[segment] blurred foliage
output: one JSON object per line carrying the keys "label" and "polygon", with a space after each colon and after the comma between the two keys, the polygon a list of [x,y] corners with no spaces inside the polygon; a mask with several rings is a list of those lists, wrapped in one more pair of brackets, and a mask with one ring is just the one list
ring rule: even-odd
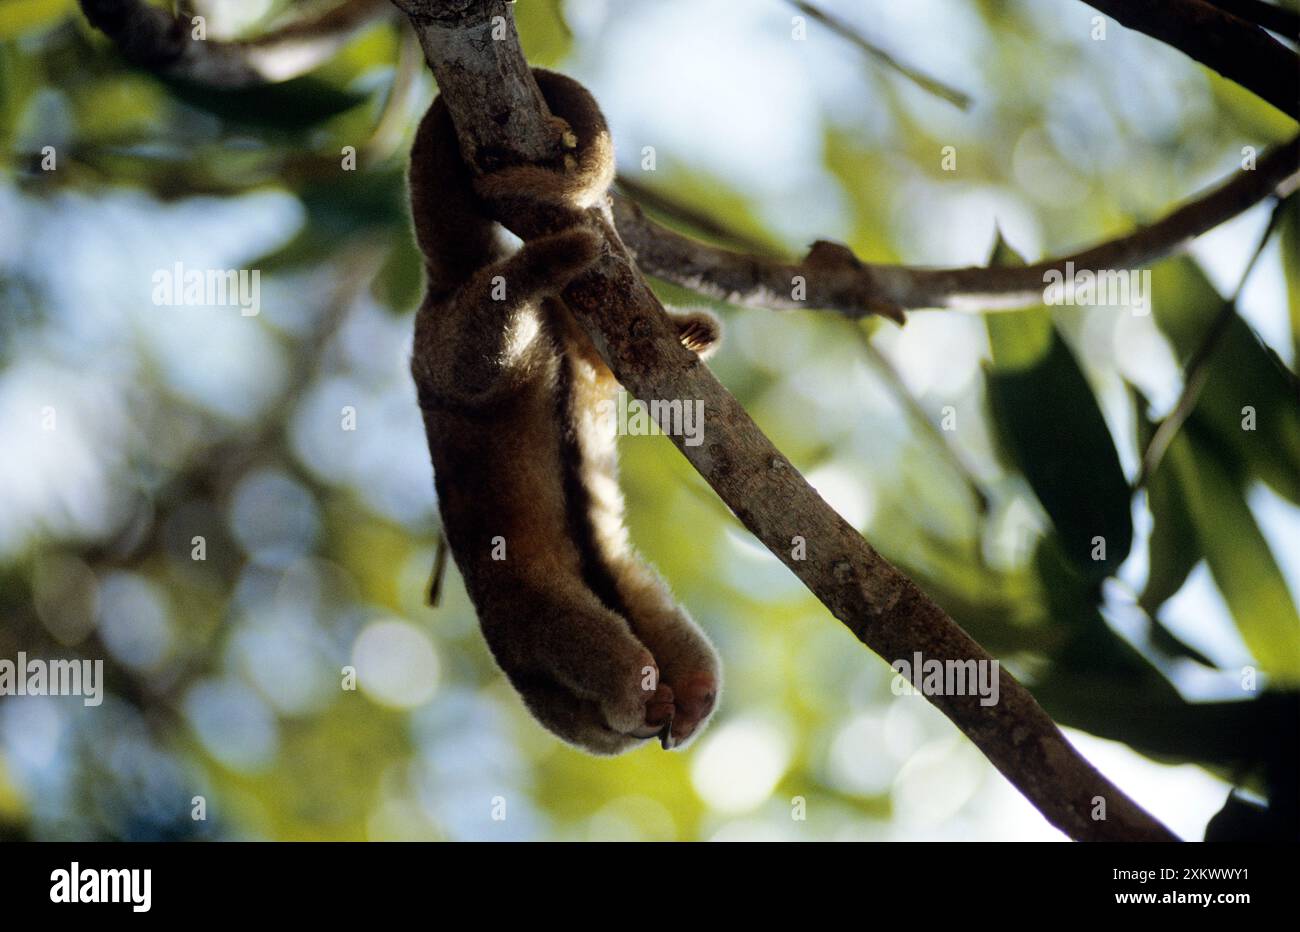
{"label": "blurred foliage", "polygon": [[[1082,370],[1051,320],[1046,306],[986,316],[992,361],[987,374],[989,401],[1006,460],[1025,475],[1059,535],[1059,544],[1082,575],[1097,583],[1114,573],[1127,557],[1133,537],[1129,501],[1130,491],[1103,414]],[[1024,264],[1009,247],[999,240],[990,265]],[[1090,490],[1085,497],[1078,493],[1083,487]]]}
{"label": "blurred foliage", "polygon": [[[272,87],[223,94],[130,70],[67,0],[0,2],[0,402],[13,487],[0,501],[0,654],[105,658],[110,692],[103,707],[0,700],[0,836],[37,837],[504,838],[911,837],[953,817],[994,775],[929,707],[891,694],[889,674],[750,538],[667,441],[626,439],[622,468],[633,538],[715,637],[727,668],[723,707],[706,739],[682,755],[648,750],[599,762],[559,745],[531,722],[492,664],[453,566],[438,609],[423,604],[437,531],[418,415],[405,374],[406,337],[423,284],[405,207],[404,151],[432,88],[419,59],[404,60],[396,21],[375,24],[316,72]],[[711,366],[794,463],[880,548],[1029,684],[1055,718],[1164,762],[1194,762],[1271,804],[1229,802],[1218,828],[1294,818],[1300,617],[1255,505],[1261,489],[1300,504],[1300,413],[1293,362],[1300,354],[1300,212],[1290,203],[1278,234],[1294,348],[1280,354],[1234,309],[1193,413],[1143,490],[1129,485],[1159,412],[1146,398],[1146,363],[1121,365],[1114,308],[1041,307],[982,318],[916,314],[904,332],[867,325],[903,374],[901,386],[869,366],[835,314],[718,310],[728,319],[728,344]],[[713,231],[649,205],[663,221],[705,238],[800,254],[804,202],[865,260],[913,262],[950,227],[985,251],[987,235],[939,208],[977,193],[1028,217],[1044,255],[1132,228],[1234,162],[1242,140],[1282,140],[1295,127],[1236,88],[1166,54],[1152,66],[1175,74],[1160,120],[1128,119],[1129,88],[1084,45],[1043,27],[1055,7],[984,0],[967,9],[981,49],[974,117],[960,117],[867,69],[858,122],[829,105],[818,113],[817,197],[802,187],[774,207],[740,181],[672,152],[649,189],[720,223]],[[140,284],[160,261],[134,256],[139,228],[156,223],[178,256],[227,255],[263,273],[263,313],[222,330],[194,329],[169,338]],[[1140,333],[1184,366],[1226,303],[1195,260],[1183,256],[1154,267],[1154,314]],[[572,30],[559,0],[515,4],[523,46],[536,65],[590,63],[617,23]],[[104,265],[70,270],[52,232],[86,227],[98,226]],[[940,439],[914,431],[897,403],[904,389],[938,422],[949,405],[961,420]],[[1231,615],[1174,606],[1203,565]],[[985,515],[936,442],[955,444],[994,503]],[[60,399],[62,448],[40,434],[30,410],[48,395]],[[1079,192],[1073,199],[1033,192],[1034,165],[1049,164]],[[256,232],[269,203],[294,218],[283,236]],[[230,363],[235,382],[205,388],[203,367]],[[175,209],[188,209],[193,234],[164,233]],[[961,171],[948,176],[934,153],[957,144]],[[657,286],[667,302],[708,304],[680,288]],[[941,43],[910,55],[919,65],[943,58]],[[790,800],[807,802],[808,823],[790,820]],[[44,146],[57,151],[57,171],[41,170]],[[197,795],[210,807],[205,822],[189,817]],[[1000,237],[995,262],[1020,262]],[[628,143],[623,169],[636,173],[636,143]],[[362,689],[338,689],[355,665]],[[224,235],[201,220],[230,217]],[[359,427],[338,429],[349,406]]]}

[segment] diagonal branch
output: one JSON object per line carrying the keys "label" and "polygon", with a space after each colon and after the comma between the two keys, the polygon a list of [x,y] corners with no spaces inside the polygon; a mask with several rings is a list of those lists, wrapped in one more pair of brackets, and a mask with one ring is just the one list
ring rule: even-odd
{"label": "diagonal branch", "polygon": [[1136,30],[1175,48],[1257,95],[1294,119],[1300,119],[1300,60],[1295,53],[1263,29],[1203,0],[1085,0],[1089,5],[1110,16],[1126,27]]}
{"label": "diagonal branch", "polygon": [[190,21],[139,0],[79,0],[87,19],[112,39],[131,63],[167,76],[219,89],[231,90],[288,80],[306,73],[324,63],[363,27],[392,11],[386,0],[344,0],[325,12],[293,20],[276,29],[249,40],[225,41],[193,38]]}
{"label": "diagonal branch", "polygon": [[744,251],[769,256],[773,254],[772,246],[758,238],[742,232],[725,223],[706,210],[696,207],[684,199],[664,192],[663,186],[649,186],[623,172],[616,177],[616,190],[631,199],[638,205],[670,219],[676,224],[698,232],[713,240]]}
{"label": "diagonal branch", "polygon": [[1144,451],[1134,488],[1141,488],[1160,465],[1169,446],[1193,411],[1209,376],[1209,368],[1219,344],[1237,314],[1240,297],[1269,240],[1280,224],[1283,213],[1289,202],[1289,198],[1279,201],[1275,206],[1265,230],[1243,272],[1234,294],[1225,302],[1212,320],[1201,341],[1186,364],[1183,390],[1173,410],[1158,426]]}
{"label": "diagonal branch", "polygon": [[[908,579],[884,559],[817,494],[699,359],[679,344],[668,319],[621,242],[607,208],[596,207],[589,218],[605,235],[609,252],[597,266],[564,291],[564,300],[624,385],[639,399],[699,399],[705,413],[705,442],[695,447],[674,436],[674,443],[734,513],[862,642],[887,660],[912,657],[918,651],[929,661],[994,664],[993,658]],[[549,113],[521,51],[506,0],[394,0],[411,18],[456,126],[468,163],[481,170],[485,167],[476,154],[507,162],[525,162],[550,149]],[[1075,750],[1025,688],[1000,669],[1000,701],[985,707],[976,695],[934,695],[929,697],[1052,823],[1075,839],[1173,840],[1173,834],[1110,783]],[[806,541],[806,557],[795,558],[794,539]],[[1106,818],[1094,818],[1099,799],[1105,800]]]}
{"label": "diagonal branch", "polygon": [[[644,271],[717,300],[739,305],[777,309],[829,309],[854,318],[877,312],[897,317],[903,309],[938,308],[983,311],[1032,306],[1044,302],[1045,275],[1055,270],[1068,277],[1066,265],[1092,270],[1134,268],[1163,257],[1278,191],[1288,193],[1300,176],[1300,141],[1298,137],[1262,156],[1253,170],[1245,170],[1149,226],[1073,254],[1019,267],[929,268],[863,263],[842,245],[819,241],[805,260],[793,263],[728,250],[695,241],[657,224],[629,200],[616,196],[613,209],[618,229]],[[796,281],[807,283],[803,299],[794,298]]]}
{"label": "diagonal branch", "polygon": [[1213,5],[1241,19],[1293,39],[1300,37],[1300,13],[1264,0],[1207,0]]}
{"label": "diagonal branch", "polygon": [[858,29],[842,19],[819,8],[806,0],[786,0],[795,8],[820,23],[839,36],[928,92],[945,100],[962,110],[969,110],[973,102],[969,95],[938,80],[900,61],[890,53],[864,36]]}
{"label": "diagonal branch", "polygon": [[935,422],[906,384],[901,373],[890,360],[872,341],[860,324],[851,323],[871,366],[880,380],[890,392],[901,409],[914,423],[919,431],[931,441],[935,450],[944,458],[969,491],[980,515],[987,515],[991,506],[990,496],[984,489],[973,467],[944,431]]}

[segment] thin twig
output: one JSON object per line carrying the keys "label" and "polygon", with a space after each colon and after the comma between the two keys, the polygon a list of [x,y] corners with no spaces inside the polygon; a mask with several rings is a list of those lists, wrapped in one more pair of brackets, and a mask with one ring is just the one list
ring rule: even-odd
{"label": "thin twig", "polygon": [[857,335],[869,360],[879,376],[904,411],[928,438],[969,489],[981,514],[986,514],[990,506],[990,499],[975,475],[973,469],[960,452],[951,442],[948,436],[932,419],[916,397],[908,388],[901,374],[888,358],[872,341],[869,334],[864,331],[861,324],[850,322],[849,324]]}
{"label": "thin twig", "polygon": [[439,607],[447,562],[449,547],[445,532],[440,529],[437,534],[434,564],[431,573],[426,600],[428,607]]}
{"label": "thin twig", "polygon": [[393,80],[378,119],[364,147],[367,164],[380,163],[395,153],[404,137],[408,115],[406,109],[419,72],[422,57],[418,40],[412,30],[403,27],[399,46],[398,59],[394,66]]}
{"label": "thin twig", "polygon": [[1193,411],[1209,375],[1209,364],[1231,322],[1236,316],[1240,296],[1269,240],[1280,223],[1285,208],[1291,198],[1282,199],[1275,205],[1265,230],[1244,270],[1232,297],[1223,303],[1185,366],[1184,388],[1173,410],[1157,427],[1143,455],[1140,469],[1134,483],[1135,489],[1142,488],[1161,463],[1169,446]]}
{"label": "thin twig", "polygon": [[856,46],[867,55],[877,60],[923,89],[963,110],[969,109],[973,101],[969,95],[913,67],[903,63],[877,44],[867,39],[858,28],[804,0],[787,0],[791,5]]}
{"label": "thin twig", "polygon": [[[819,243],[802,262],[785,262],[701,243],[657,224],[626,198],[614,196],[614,214],[620,233],[645,272],[714,299],[736,305],[784,310],[825,309],[853,318],[905,309],[941,308],[980,312],[1014,309],[1042,304],[1048,272],[1066,275],[1068,268],[1097,270],[1135,268],[1172,254],[1200,235],[1228,221],[1274,193],[1288,194],[1300,176],[1300,141],[1300,136],[1262,156],[1252,170],[1244,170],[1154,223],[1081,251],[1025,266],[1002,267],[933,268],[865,263],[839,244]],[[802,295],[792,287],[797,280],[806,284]]]}
{"label": "thin twig", "polygon": [[655,187],[647,185],[624,174],[620,174],[615,180],[618,188],[642,207],[670,218],[722,243],[757,254],[770,254],[772,250],[770,244],[733,228],[706,211],[670,195]]}

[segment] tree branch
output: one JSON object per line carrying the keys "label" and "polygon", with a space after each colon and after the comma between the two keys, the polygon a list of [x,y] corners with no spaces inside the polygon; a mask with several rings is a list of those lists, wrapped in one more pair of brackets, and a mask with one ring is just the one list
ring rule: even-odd
{"label": "tree branch", "polygon": [[1237,310],[1242,293],[1269,240],[1280,224],[1283,212],[1289,202],[1288,198],[1279,201],[1275,206],[1265,230],[1243,272],[1237,287],[1231,298],[1226,300],[1207,328],[1201,341],[1186,364],[1183,390],[1173,410],[1158,426],[1144,451],[1134,488],[1142,488],[1159,466],[1169,446],[1195,408],[1201,392],[1209,377],[1209,367],[1219,343],[1238,314]]}
{"label": "tree branch", "polygon": [[883,352],[875,346],[867,332],[858,323],[849,323],[857,336],[869,361],[877,376],[894,397],[900,408],[914,423],[919,431],[927,437],[968,489],[981,515],[987,515],[991,506],[990,497],[977,477],[974,469],[948,435],[930,416],[918,399],[909,389],[900,372]]}
{"label": "tree branch", "polygon": [[140,0],[79,0],[87,19],[112,39],[131,63],[163,75],[219,89],[231,90],[288,80],[309,72],[329,59],[360,29],[391,10],[386,0],[345,0],[325,12],[295,20],[250,40],[226,41],[193,38],[190,21]]}
{"label": "tree branch", "polygon": [[1204,0],[1084,0],[1090,5],[1124,25],[1169,45],[1254,93],[1294,119],[1300,119],[1300,61],[1295,53],[1262,29]]}
{"label": "tree branch", "polygon": [[[625,387],[640,399],[698,399],[704,403],[706,443],[687,447],[680,436],[672,440],[733,512],[861,641],[889,661],[920,654],[927,660],[992,662],[992,658],[913,583],[887,562],[815,492],[694,354],[681,347],[664,312],[622,244],[608,209],[593,208],[590,219],[606,236],[610,254],[564,292],[564,299]],[[505,163],[529,161],[549,149],[545,120],[549,114],[519,46],[505,0],[394,0],[412,19],[472,167],[487,168],[475,155]],[[1174,836],[1082,759],[1024,687],[1001,669],[999,703],[983,707],[978,696],[936,695],[929,697],[1051,822],[1073,838],[1097,840],[1173,840]],[[792,557],[793,538],[806,540],[806,559]],[[1092,817],[1099,798],[1105,800],[1106,820]]]}
{"label": "tree branch", "polygon": [[1262,0],[1207,0],[1213,5],[1241,19],[1293,39],[1300,37],[1300,14],[1290,9]]}
{"label": "tree branch", "polygon": [[[745,306],[779,309],[829,309],[855,319],[876,312],[900,318],[903,309],[944,308],[977,311],[1014,309],[1043,303],[1046,273],[1058,270],[1063,276],[1068,262],[1080,270],[1133,268],[1168,255],[1276,192],[1288,193],[1300,175],[1300,141],[1300,136],[1262,156],[1253,171],[1244,171],[1150,225],[1076,253],[1018,267],[931,268],[863,263],[842,245],[820,241],[802,262],[792,263],[723,249],[690,239],[654,222],[631,200],[615,196],[614,214],[618,229],[645,272],[720,301]],[[793,297],[795,281],[801,277],[807,284],[803,300]]]}
{"label": "tree branch", "polygon": [[937,79],[903,63],[881,47],[868,39],[856,28],[844,20],[820,9],[806,0],[786,0],[794,7],[858,48],[867,55],[874,58],[923,89],[963,110],[968,110],[973,102],[969,95],[942,82]]}
{"label": "tree branch", "polygon": [[628,197],[638,205],[669,219],[676,224],[701,233],[713,241],[743,251],[771,257],[779,253],[768,243],[733,228],[706,210],[695,206],[687,201],[665,192],[666,185],[648,185],[626,174],[621,173],[615,178],[616,191]]}

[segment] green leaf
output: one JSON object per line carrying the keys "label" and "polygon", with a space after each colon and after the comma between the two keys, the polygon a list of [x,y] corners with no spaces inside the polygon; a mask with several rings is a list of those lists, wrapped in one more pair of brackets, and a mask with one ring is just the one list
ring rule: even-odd
{"label": "green leaf", "polygon": [[1203,72],[1209,82],[1211,93],[1222,114],[1221,119],[1236,130],[1235,138],[1259,139],[1269,143],[1282,143],[1295,133],[1295,124],[1291,117],[1236,82],[1223,77],[1207,68]]}
{"label": "green leaf", "polygon": [[172,79],[161,79],[175,98],[189,105],[213,114],[233,125],[292,134],[314,127],[366,101],[367,95],[340,89],[331,83],[312,76],[307,76],[280,83],[235,90],[219,90]]}
{"label": "green leaf", "polygon": [[[1015,312],[984,315],[994,359],[987,372],[988,399],[1003,456],[1025,476],[1059,534],[1061,548],[1085,578],[1095,583],[1111,574],[1126,558],[1132,543],[1130,492],[1111,436],[1091,387],[1076,359],[1056,329],[1045,306]],[[1019,262],[1014,253],[1000,239],[993,256],[993,264]],[[1097,537],[1104,541],[1104,559],[1094,559]]]}
{"label": "green leaf", "polygon": [[338,241],[332,237],[319,235],[310,228],[310,224],[304,224],[297,234],[282,246],[252,261],[250,267],[257,268],[265,274],[273,274],[296,271],[326,262],[338,246]]}
{"label": "green leaf", "polygon": [[16,154],[12,150],[15,143],[14,138],[18,123],[32,95],[40,87],[40,76],[34,60],[24,55],[16,44],[0,44],[0,164],[11,161]]}
{"label": "green leaf", "polygon": [[572,48],[573,36],[564,19],[559,0],[529,0],[529,2],[515,4],[514,11],[517,29],[526,58],[534,66],[551,67],[565,58]]}
{"label": "green leaf", "polygon": [[[986,328],[989,338],[994,369],[1003,372],[1031,369],[1049,353],[1053,342],[1054,328],[1050,314],[1044,306],[1014,312],[989,314],[985,316]],[[1022,257],[1004,240],[999,231],[990,260],[990,266],[1016,266],[1024,264]]]}
{"label": "green leaf", "polygon": [[[1206,378],[1195,412],[1227,455],[1225,463],[1240,479],[1259,478],[1293,502],[1300,503],[1300,394],[1295,377],[1284,368],[1240,316],[1234,313],[1206,363]],[[1153,301],[1157,322],[1172,343],[1181,362],[1186,363],[1197,350],[1225,302],[1193,260],[1185,257],[1158,264],[1153,273]]]}
{"label": "green leaf", "polygon": [[399,170],[340,171],[335,178],[325,181],[314,180],[301,186],[300,198],[308,211],[309,222],[315,232],[335,237],[346,236],[366,228],[377,226],[409,225],[408,204],[403,173]]}
{"label": "green leaf", "polygon": [[403,313],[414,308],[421,298],[424,285],[424,259],[415,244],[413,237],[408,229],[402,228],[392,238],[392,247],[373,284],[375,296],[392,311]]}
{"label": "green leaf", "polygon": [[899,262],[902,258],[889,237],[880,233],[891,228],[890,193],[901,181],[891,150],[881,151],[861,136],[829,124],[824,130],[823,158],[826,169],[837,182],[851,219],[850,231],[844,241],[861,260],[872,262]]}
{"label": "green leaf", "polygon": [[1049,312],[1041,307],[1006,313],[993,313],[986,315],[986,328],[989,338],[993,370],[1008,375],[1019,372],[1029,372],[1042,364],[1051,353],[1058,339]]}
{"label": "green leaf", "polygon": [[1292,197],[1283,213],[1280,230],[1281,253],[1287,291],[1289,312],[1296,365],[1300,368],[1300,198]]}
{"label": "green leaf", "polygon": [[1226,601],[1243,640],[1264,671],[1285,683],[1300,683],[1300,619],[1283,576],[1232,473],[1223,464],[1210,430],[1194,414],[1171,444],[1161,465],[1151,478],[1174,483],[1185,501],[1200,551],[1204,553],[1211,574]]}
{"label": "green leaf", "polygon": [[[1146,480],[1147,506],[1154,520],[1148,547],[1149,555],[1149,572],[1147,584],[1139,600],[1141,606],[1154,620],[1161,605],[1181,588],[1202,555],[1186,498],[1172,470],[1158,469]],[[1146,450],[1156,429],[1147,416],[1148,404],[1145,397],[1136,392],[1139,449]]]}
{"label": "green leaf", "polygon": [[1291,840],[1281,825],[1273,826],[1268,807],[1238,795],[1230,791],[1224,805],[1209,821],[1206,826],[1204,840],[1208,842],[1238,842],[1287,841]]}
{"label": "green leaf", "polygon": [[1059,724],[1125,743],[1148,756],[1172,762],[1192,761],[1234,768],[1257,766],[1276,753],[1277,738],[1261,725],[1271,704],[1269,695],[1249,701],[1188,702],[1154,670],[1140,676],[1127,669],[1117,674],[1100,671],[1084,674],[1055,667],[1033,684],[1033,694]]}
{"label": "green leaf", "polygon": [[71,99],[76,119],[79,139],[101,143],[107,140],[131,140],[155,128],[163,111],[162,105],[166,98],[165,92],[156,82],[145,76],[134,72],[125,72],[89,84]]}
{"label": "green leaf", "polygon": [[300,230],[289,242],[257,260],[255,266],[265,271],[299,270],[319,263],[330,263],[341,245],[359,233],[385,240],[390,236],[411,237],[405,197],[405,183],[401,172],[393,170],[374,171],[339,171],[337,178],[325,182],[314,180],[303,184],[299,196],[306,210],[306,219]]}

